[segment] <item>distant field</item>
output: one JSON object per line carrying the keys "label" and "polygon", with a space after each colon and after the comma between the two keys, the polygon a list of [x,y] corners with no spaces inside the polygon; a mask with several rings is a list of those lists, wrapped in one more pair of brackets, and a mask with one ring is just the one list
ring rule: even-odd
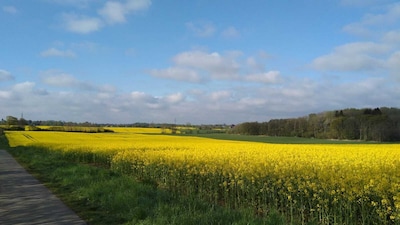
{"label": "distant field", "polygon": [[400,144],[354,143],[311,139],[213,134],[194,136],[161,134],[166,130],[151,128],[109,128],[116,132],[110,133],[77,133],[22,131],[7,131],[6,135],[11,146],[30,146],[48,149],[49,153],[60,154],[71,160],[105,166],[115,171],[132,175],[141,180],[152,181],[160,188],[166,189],[177,195],[195,195],[219,205],[235,208],[249,207],[254,209],[256,213],[262,215],[274,207],[286,215],[289,221],[314,222],[318,224],[400,224]]}
{"label": "distant field", "polygon": [[293,144],[361,144],[374,143],[372,142],[348,140],[338,140],[316,139],[312,138],[290,137],[269,136],[257,135],[244,135],[234,134],[216,133],[214,134],[197,134],[192,136],[194,136],[214,139],[225,140],[248,141],[253,142],[270,143]]}

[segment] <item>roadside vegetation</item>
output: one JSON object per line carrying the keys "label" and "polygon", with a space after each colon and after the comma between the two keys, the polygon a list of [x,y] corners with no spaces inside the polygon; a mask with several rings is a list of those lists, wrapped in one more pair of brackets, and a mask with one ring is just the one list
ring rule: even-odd
{"label": "roadside vegetation", "polygon": [[89,224],[103,225],[116,224],[152,224],[156,225],[175,224],[197,224],[201,225],[222,224],[286,224],[284,217],[275,210],[271,210],[268,214],[261,217],[256,215],[254,211],[246,209],[232,209],[211,203],[190,195],[172,195],[168,190],[160,188],[151,180],[139,180],[133,176],[110,170],[107,165],[79,162],[76,158],[66,157],[60,152],[38,147],[22,146],[10,148],[4,135],[0,135],[0,147],[7,150],[31,173],[47,186],[82,218]]}

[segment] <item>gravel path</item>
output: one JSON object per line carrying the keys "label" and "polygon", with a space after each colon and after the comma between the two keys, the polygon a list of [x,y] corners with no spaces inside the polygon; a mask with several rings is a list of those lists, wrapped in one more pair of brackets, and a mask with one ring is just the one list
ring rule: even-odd
{"label": "gravel path", "polygon": [[87,223],[82,220],[60,200],[55,196],[42,184],[25,170],[22,166],[18,164],[10,154],[4,150],[0,150],[0,225],[35,224],[49,224],[82,225]]}

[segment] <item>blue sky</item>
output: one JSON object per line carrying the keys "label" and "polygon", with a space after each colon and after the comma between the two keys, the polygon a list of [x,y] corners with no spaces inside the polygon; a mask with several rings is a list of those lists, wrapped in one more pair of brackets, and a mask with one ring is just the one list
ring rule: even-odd
{"label": "blue sky", "polygon": [[382,107],[400,107],[400,2],[388,0],[254,0],[250,1],[228,0],[173,0],[169,1],[151,0],[2,0],[0,4],[0,116],[4,118],[9,115],[35,120],[58,120],[82,122],[111,123],[152,122],[207,124],[228,124],[249,121],[267,121],[274,118],[300,117],[310,113],[347,108]]}

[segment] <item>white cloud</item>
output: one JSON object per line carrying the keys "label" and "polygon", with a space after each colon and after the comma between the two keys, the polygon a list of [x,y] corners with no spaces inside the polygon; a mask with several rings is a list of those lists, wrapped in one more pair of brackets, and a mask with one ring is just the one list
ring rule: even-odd
{"label": "white cloud", "polygon": [[176,104],[183,101],[185,97],[184,96],[182,93],[176,93],[168,95],[164,98],[166,103],[171,104]]}
{"label": "white cloud", "polygon": [[377,4],[383,4],[387,2],[390,2],[390,0],[341,0],[341,4],[349,6],[365,6]]}
{"label": "white cloud", "polygon": [[[79,15],[72,13],[63,15],[64,25],[67,30],[73,32],[77,33],[86,34],[100,30],[103,27],[107,24],[111,25],[119,23],[123,23],[127,21],[126,16],[129,14],[135,13],[141,11],[147,10],[151,4],[151,0],[128,0],[123,2],[119,1],[106,1],[103,7],[97,10],[98,16],[96,17],[93,16]],[[76,0],[71,0],[70,4],[87,5],[88,1],[81,2]]]}
{"label": "white cloud", "polygon": [[398,52],[393,53],[389,58],[387,62],[387,65],[390,72],[392,76],[394,76],[399,82],[400,80],[400,51],[396,51]]}
{"label": "white cloud", "polygon": [[127,0],[127,1],[125,5],[127,9],[127,10],[135,12],[138,11],[145,10],[149,8],[151,4],[151,0]]}
{"label": "white cloud", "polygon": [[3,6],[2,9],[4,12],[11,14],[16,14],[18,11],[16,7],[12,6]]}
{"label": "white cloud", "polygon": [[76,89],[84,91],[95,91],[106,92],[110,89],[112,92],[112,88],[106,87],[99,87],[91,83],[79,80],[72,75],[58,70],[49,70],[41,72],[41,81],[45,84],[55,87],[59,87],[70,88]]}
{"label": "white cloud", "polygon": [[380,44],[371,42],[355,42],[336,47],[332,53],[318,57],[312,63],[312,67],[315,69],[325,71],[358,71],[375,70],[384,67],[384,60],[378,57],[381,55],[388,52],[390,49],[390,47],[384,44]]}
{"label": "white cloud", "polygon": [[381,14],[368,14],[362,19],[361,23],[365,25],[384,25],[391,24],[395,22],[397,22],[400,17],[400,3],[395,3],[397,4],[392,4],[387,7],[387,11]]}
{"label": "white cloud", "polygon": [[263,65],[260,65],[254,57],[250,57],[246,60],[246,64],[250,67],[256,69],[263,68]]}
{"label": "white cloud", "polygon": [[239,60],[243,53],[236,51],[232,51],[221,54],[217,52],[208,53],[204,51],[195,50],[180,53],[174,56],[172,60],[174,64],[173,66],[166,69],[156,69],[148,70],[148,72],[151,76],[163,78],[194,83],[201,83],[217,81],[231,81],[257,83],[277,83],[283,80],[279,71],[272,70],[270,71],[265,71],[263,64],[259,62],[255,57],[249,57],[244,60]]}
{"label": "white cloud", "polygon": [[11,92],[9,91],[0,91],[0,99],[7,99],[11,98]]}
{"label": "white cloud", "polygon": [[236,38],[240,36],[240,33],[235,27],[231,26],[222,31],[221,35],[226,38]]}
{"label": "white cloud", "polygon": [[188,22],[185,24],[187,28],[188,29],[196,36],[201,37],[210,37],[214,35],[216,31],[215,25],[210,22]]}
{"label": "white cloud", "polygon": [[90,4],[90,3],[94,1],[95,0],[43,0],[52,3],[54,3],[62,5],[66,5],[75,7],[80,8],[87,8]]}
{"label": "white cloud", "polygon": [[126,11],[125,6],[119,2],[109,1],[108,1],[103,8],[98,11],[101,16],[109,23],[111,24],[118,23],[122,23],[126,21],[125,17]]}
{"label": "white cloud", "polygon": [[343,27],[343,31],[347,32],[351,34],[363,36],[372,36],[376,33],[383,28],[388,27],[393,27],[391,26],[398,27],[398,22],[400,18],[400,3],[396,3],[394,4],[389,4],[385,7],[386,11],[380,14],[378,13],[373,14],[371,13],[367,14],[359,21],[351,23]]}
{"label": "white cloud", "polygon": [[69,31],[77,33],[86,34],[96,31],[97,31],[103,26],[103,22],[98,18],[94,17],[79,16],[75,14],[64,14],[63,17],[65,24],[66,29]]}
{"label": "white cloud", "polygon": [[14,76],[9,72],[5,70],[0,69],[0,82],[3,81],[13,80],[14,78]]}
{"label": "white cloud", "polygon": [[150,70],[149,73],[153,76],[163,78],[189,82],[196,83],[201,82],[204,80],[195,70],[186,68],[174,67],[170,67],[170,68],[158,70],[156,69]]}
{"label": "white cloud", "polygon": [[71,44],[71,48],[75,49],[76,50],[83,50],[87,51],[94,52],[100,49],[97,43],[93,42],[85,41],[84,42],[80,42],[74,43]]}
{"label": "white cloud", "polygon": [[35,83],[33,82],[26,81],[26,82],[15,84],[12,89],[14,90],[12,91],[19,92],[23,92],[28,93],[26,92],[31,92],[35,86]]}
{"label": "white cloud", "polygon": [[280,81],[281,79],[280,72],[278,71],[271,71],[267,72],[258,74],[252,74],[245,76],[244,80],[254,82],[269,83],[276,83]]}
{"label": "white cloud", "polygon": [[372,31],[367,27],[365,26],[361,23],[352,23],[343,27],[343,31],[348,33],[351,34],[361,36],[370,36],[372,35]]}
{"label": "white cloud", "polygon": [[170,94],[165,96],[153,96],[149,94],[143,92],[133,91],[135,92],[131,92],[130,96],[133,101],[131,103],[131,107],[143,107],[147,109],[154,110],[165,109],[169,108],[174,105],[181,103],[185,98],[183,94],[179,93]]}
{"label": "white cloud", "polygon": [[134,13],[140,11],[147,10],[150,6],[152,1],[148,0],[129,0],[124,3],[119,2],[115,1],[107,1],[104,6],[103,8],[98,11],[99,15],[103,17],[109,24],[120,23],[126,22],[126,16],[129,14]]}
{"label": "white cloud", "polygon": [[210,94],[209,95],[210,100],[213,102],[229,99],[232,97],[232,93],[231,92],[226,90],[221,90],[223,91],[217,91],[213,92]]}
{"label": "white cloud", "polygon": [[[27,119],[44,120],[50,119],[82,122],[86,121],[110,123],[157,122],[173,122],[176,117],[178,123],[190,122],[194,124],[223,123],[227,124],[248,121],[266,121],[273,118],[282,118],[303,116],[309,113],[353,107],[361,108],[366,107],[397,106],[398,100],[392,96],[400,96],[400,90],[394,85],[388,85],[391,81],[384,78],[377,77],[375,78],[367,78],[345,83],[338,83],[302,78],[287,79],[278,86],[264,86],[256,87],[243,84],[236,87],[222,88],[208,88],[188,90],[187,92],[174,92],[161,95],[154,95],[152,89],[147,92],[133,91],[125,92],[98,88],[88,92],[78,90],[73,92],[53,88],[49,91],[45,89],[38,89],[35,83],[29,81],[15,84],[8,87],[3,86],[0,92],[0,104],[10,106],[2,112],[6,115],[19,115],[22,108]],[[82,82],[68,74],[50,73],[58,76],[46,78],[46,85],[53,87],[59,87],[63,84],[76,85]]]}
{"label": "white cloud", "polygon": [[54,48],[50,48],[40,53],[41,56],[44,57],[63,57],[72,58],[76,56],[74,52],[70,50],[66,50],[64,51]]}
{"label": "white cloud", "polygon": [[353,42],[355,43],[351,43],[340,46],[335,49],[336,52],[353,55],[351,54],[382,54],[388,52],[390,49],[388,45],[371,42]]}
{"label": "white cloud", "polygon": [[400,31],[398,30],[393,30],[391,31],[390,31],[384,34],[383,39],[382,37],[382,41],[387,43],[394,44],[400,44]]}
{"label": "white cloud", "polygon": [[136,101],[150,102],[153,103],[155,102],[155,98],[152,96],[143,92],[133,91],[131,94],[132,99]]}
{"label": "white cloud", "polygon": [[314,60],[312,64],[315,69],[325,71],[361,71],[374,70],[382,66],[383,62],[377,59],[367,55],[343,55],[334,53],[327,55],[321,56]]}
{"label": "white cloud", "polygon": [[174,63],[179,66],[193,68],[202,70],[208,72],[212,78],[217,79],[237,79],[237,74],[239,70],[239,65],[234,58],[229,57],[225,57],[216,52],[211,53],[207,53],[202,51],[190,51],[188,52],[184,52],[177,55],[173,58]]}
{"label": "white cloud", "polygon": [[59,87],[67,87],[76,86],[79,82],[76,78],[69,74],[64,73],[56,71],[47,71],[42,74],[45,74],[42,79],[42,83],[43,82],[48,85]]}
{"label": "white cloud", "polygon": [[242,109],[243,109],[256,106],[265,106],[267,104],[268,100],[266,98],[252,97],[246,97],[244,98],[243,98],[238,101],[238,105],[240,105]]}

